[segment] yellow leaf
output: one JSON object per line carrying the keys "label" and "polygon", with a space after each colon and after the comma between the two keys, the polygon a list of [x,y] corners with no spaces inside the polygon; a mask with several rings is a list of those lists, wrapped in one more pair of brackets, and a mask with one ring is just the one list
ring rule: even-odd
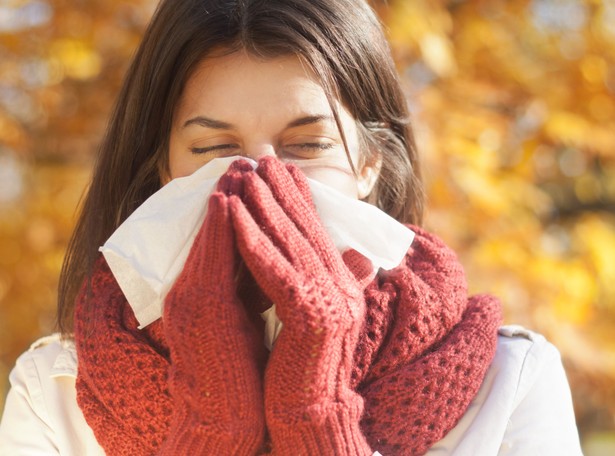
{"label": "yellow leaf", "polygon": [[59,39],[52,44],[50,49],[52,63],[59,62],[64,69],[66,75],[73,78],[83,80],[91,79],[99,74],[101,70],[102,63],[100,55],[93,48],[83,41],[74,39]]}

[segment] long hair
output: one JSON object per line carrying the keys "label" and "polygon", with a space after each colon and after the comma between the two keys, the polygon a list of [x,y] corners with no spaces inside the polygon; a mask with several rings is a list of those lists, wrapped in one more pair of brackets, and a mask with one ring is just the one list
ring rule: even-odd
{"label": "long hair", "polygon": [[[366,161],[381,158],[380,176],[367,200],[401,222],[421,224],[424,196],[417,155],[405,101],[387,43],[378,20],[365,0],[161,0],[127,73],[99,151],[93,174],[64,262],[60,278],[58,309],[58,326],[65,336],[72,332],[74,300],[81,285],[91,270],[99,247],[130,214],[161,186],[161,170],[168,169],[168,146],[174,111],[189,77],[204,58],[219,50],[230,52],[241,50],[263,58],[297,54],[319,77],[330,103],[339,98],[356,121]],[[339,118],[333,110],[339,127]]]}

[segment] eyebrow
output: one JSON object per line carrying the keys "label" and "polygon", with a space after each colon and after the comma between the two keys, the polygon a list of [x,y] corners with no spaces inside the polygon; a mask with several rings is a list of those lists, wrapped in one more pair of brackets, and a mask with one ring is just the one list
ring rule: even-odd
{"label": "eyebrow", "polygon": [[[222,121],[216,120],[203,116],[197,116],[186,121],[183,126],[185,128],[191,125],[196,125],[208,128],[222,130],[231,130],[235,129],[235,125]],[[313,124],[325,121],[332,121],[335,119],[330,115],[319,114],[317,115],[310,115],[298,118],[290,122],[286,125],[286,129],[291,128]]]}
{"label": "eyebrow", "polygon": [[325,121],[332,121],[335,119],[330,115],[319,114],[317,115],[312,115],[306,116],[296,119],[292,121],[287,124],[286,129],[291,128],[313,124]]}
{"label": "eyebrow", "polygon": [[185,128],[191,125],[197,125],[208,128],[215,129],[227,130],[234,129],[233,125],[229,123],[212,119],[202,116],[198,116],[193,118],[186,121],[183,126]]}

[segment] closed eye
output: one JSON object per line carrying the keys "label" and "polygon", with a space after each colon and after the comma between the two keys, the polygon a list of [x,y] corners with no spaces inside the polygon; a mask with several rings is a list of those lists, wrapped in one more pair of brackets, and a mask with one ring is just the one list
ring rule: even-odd
{"label": "closed eye", "polygon": [[323,142],[307,142],[305,143],[297,143],[284,145],[281,152],[281,158],[307,160],[321,158],[330,154],[335,147],[335,143]]}
{"label": "closed eye", "polygon": [[286,146],[286,148],[312,149],[313,150],[328,150],[334,147],[334,144],[328,143],[301,143],[297,144],[291,144]]}
{"label": "closed eye", "polygon": [[287,150],[292,150],[304,152],[315,151],[319,152],[332,149],[336,145],[329,143],[299,143],[295,144],[289,144],[283,147]]}
{"label": "closed eye", "polygon": [[[283,150],[289,151],[289,153],[295,152],[296,153],[319,152],[332,149],[335,145],[331,143],[313,142],[311,143],[304,143],[290,144],[283,147]],[[194,147],[190,149],[193,154],[198,155],[206,154],[212,152],[235,150],[241,147],[237,144],[230,143],[226,144],[220,144],[204,147]]]}
{"label": "closed eye", "polygon": [[199,148],[191,148],[191,152],[195,154],[203,154],[214,151],[226,150],[239,148],[240,147],[236,144],[219,144],[217,145]]}

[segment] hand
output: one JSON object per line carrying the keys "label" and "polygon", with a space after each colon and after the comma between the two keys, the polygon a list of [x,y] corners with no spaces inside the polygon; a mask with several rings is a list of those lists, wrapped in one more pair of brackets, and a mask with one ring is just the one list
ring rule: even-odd
{"label": "hand", "polygon": [[[342,333],[358,320],[365,309],[360,285],[347,267],[328,234],[322,226],[310,197],[306,181],[298,169],[291,165],[286,168],[280,161],[268,158],[259,162],[257,173],[244,174],[244,198],[233,197],[229,199],[239,249],[246,264],[263,290],[276,304],[278,315],[286,327],[293,327],[305,335],[337,332],[338,324]],[[324,293],[324,303],[316,303],[318,297],[313,294]]]}
{"label": "hand", "polygon": [[264,440],[264,417],[261,379],[258,366],[265,350],[236,293],[236,276],[238,259],[228,205],[227,194],[242,195],[242,174],[253,171],[246,162],[234,162],[219,182],[218,189],[209,199],[207,214],[181,274],[166,298],[163,317],[164,325],[171,356],[169,383],[170,392],[175,401],[175,410],[172,428],[168,439],[161,454],[255,454]]}
{"label": "hand", "polygon": [[229,202],[239,250],[245,262],[258,284],[275,304],[278,315],[284,327],[274,347],[265,375],[265,412],[275,451],[285,454],[315,454],[324,452],[358,454],[370,452],[358,426],[362,410],[362,400],[350,387],[350,377],[354,351],[365,313],[365,303],[361,286],[349,269],[321,224],[310,197],[307,183],[300,171],[291,165],[287,167],[275,158],[260,159],[257,173],[244,174],[244,197],[230,196]]}

